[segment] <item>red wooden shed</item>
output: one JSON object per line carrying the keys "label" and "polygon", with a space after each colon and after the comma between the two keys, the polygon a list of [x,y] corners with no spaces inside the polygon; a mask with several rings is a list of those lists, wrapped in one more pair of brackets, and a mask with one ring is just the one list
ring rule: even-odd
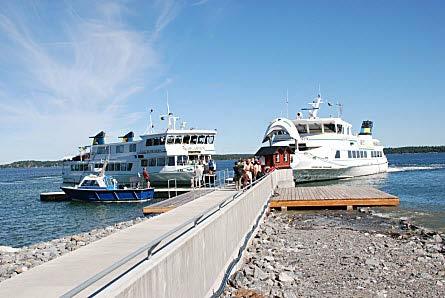
{"label": "red wooden shed", "polygon": [[258,150],[255,156],[260,157],[264,157],[264,166],[273,167],[279,169],[286,168],[290,168],[291,158],[291,154],[292,152],[289,146],[270,146],[268,147],[263,147]]}

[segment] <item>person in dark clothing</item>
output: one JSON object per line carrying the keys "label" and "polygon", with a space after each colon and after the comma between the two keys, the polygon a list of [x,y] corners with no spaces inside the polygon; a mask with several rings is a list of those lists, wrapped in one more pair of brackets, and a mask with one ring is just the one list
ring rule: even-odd
{"label": "person in dark clothing", "polygon": [[234,177],[233,178],[235,182],[235,186],[236,190],[239,190],[240,188],[240,183],[241,175],[239,165],[238,167],[238,162],[235,161],[235,163],[233,169],[234,173]]}

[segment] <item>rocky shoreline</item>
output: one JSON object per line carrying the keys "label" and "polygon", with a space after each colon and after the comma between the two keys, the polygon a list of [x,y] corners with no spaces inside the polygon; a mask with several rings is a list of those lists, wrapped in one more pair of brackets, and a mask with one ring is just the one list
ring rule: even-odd
{"label": "rocky shoreline", "polygon": [[374,216],[370,208],[363,208],[359,211],[350,212],[335,210],[300,212],[273,212],[267,217],[245,253],[244,261],[239,270],[232,275],[222,297],[353,297],[445,297],[445,235],[412,225],[407,218],[401,218],[400,221]]}
{"label": "rocky shoreline", "polygon": [[87,232],[35,244],[29,246],[25,246],[21,248],[15,248],[0,246],[0,282],[24,272],[34,267],[46,262],[98,240],[118,231],[143,221],[147,218],[142,218],[138,217],[133,220],[122,222],[103,228],[94,229],[89,232]]}

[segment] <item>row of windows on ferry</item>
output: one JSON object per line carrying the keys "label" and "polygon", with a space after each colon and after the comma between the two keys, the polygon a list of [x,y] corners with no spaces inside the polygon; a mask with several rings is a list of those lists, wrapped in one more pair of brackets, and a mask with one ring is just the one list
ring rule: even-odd
{"label": "row of windows on ferry", "polygon": [[[134,163],[108,163],[106,167],[106,171],[131,171],[133,164]],[[89,166],[93,167],[92,163],[91,165],[87,164],[72,164],[71,167],[71,171],[81,171],[83,172],[92,170]],[[103,167],[103,163],[96,163],[95,165],[94,163],[94,168],[98,169]]]}
{"label": "row of windows on ferry", "polygon": [[[368,158],[368,151],[363,150],[348,150],[348,158]],[[383,157],[383,152],[381,151],[376,151],[372,150],[374,151],[369,151],[371,153],[369,154],[371,158]],[[341,151],[337,150],[335,156],[335,158],[340,158],[340,152]]]}
{"label": "row of windows on ferry", "polygon": [[214,140],[214,136],[204,135],[185,135],[183,136],[179,135],[177,136],[171,135],[167,136],[163,136],[159,137],[149,138],[146,141],[146,146],[153,146],[169,144],[213,144]]}
{"label": "row of windows on ferry", "polygon": [[[103,146],[97,147],[97,149],[96,153],[99,154],[119,153],[134,152],[136,152],[136,145],[135,143],[133,144],[126,145],[108,146]],[[110,147],[111,149],[112,152],[110,152]]]}
{"label": "row of windows on ferry", "polygon": [[172,156],[152,158],[145,159],[141,159],[141,167],[149,167],[172,166],[181,166],[186,165],[190,163],[196,163],[200,161],[204,161],[207,162],[211,159],[209,155],[202,155],[199,157],[196,155],[189,155],[191,156],[184,155],[180,155],[178,156]]}
{"label": "row of windows on ferry", "polygon": [[296,125],[297,129],[300,134],[313,134],[330,133],[345,134],[350,135],[351,133],[351,128],[349,127],[345,127],[341,124],[336,124],[330,123],[332,124],[309,123],[311,124],[298,124]]}

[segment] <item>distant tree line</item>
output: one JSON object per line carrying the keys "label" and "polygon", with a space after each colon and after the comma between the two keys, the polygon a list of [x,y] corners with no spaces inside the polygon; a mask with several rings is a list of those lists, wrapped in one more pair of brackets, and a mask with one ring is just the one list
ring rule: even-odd
{"label": "distant tree line", "polygon": [[[445,152],[445,146],[408,146],[406,147],[400,147],[394,148],[390,147],[384,149],[385,154],[393,154],[414,153],[418,153]],[[53,167],[61,167],[63,162],[61,160],[57,161],[47,161],[28,160],[24,161],[17,161],[12,163],[0,165],[0,168],[30,168]],[[217,154],[213,155],[213,160],[232,160],[245,159],[253,157],[253,154]]]}
{"label": "distant tree line", "polygon": [[58,167],[62,166],[62,161],[41,161],[31,160],[27,160],[25,161],[17,161],[12,163],[1,165],[0,164],[0,168],[32,168],[51,167]]}
{"label": "distant tree line", "polygon": [[437,153],[441,152],[445,152],[445,146],[408,146],[404,147],[400,147],[394,148],[389,147],[384,149],[385,154],[394,154],[413,153],[426,153],[437,152]]}
{"label": "distant tree line", "polygon": [[232,160],[245,159],[253,157],[254,154],[216,154],[211,157],[215,160]]}

